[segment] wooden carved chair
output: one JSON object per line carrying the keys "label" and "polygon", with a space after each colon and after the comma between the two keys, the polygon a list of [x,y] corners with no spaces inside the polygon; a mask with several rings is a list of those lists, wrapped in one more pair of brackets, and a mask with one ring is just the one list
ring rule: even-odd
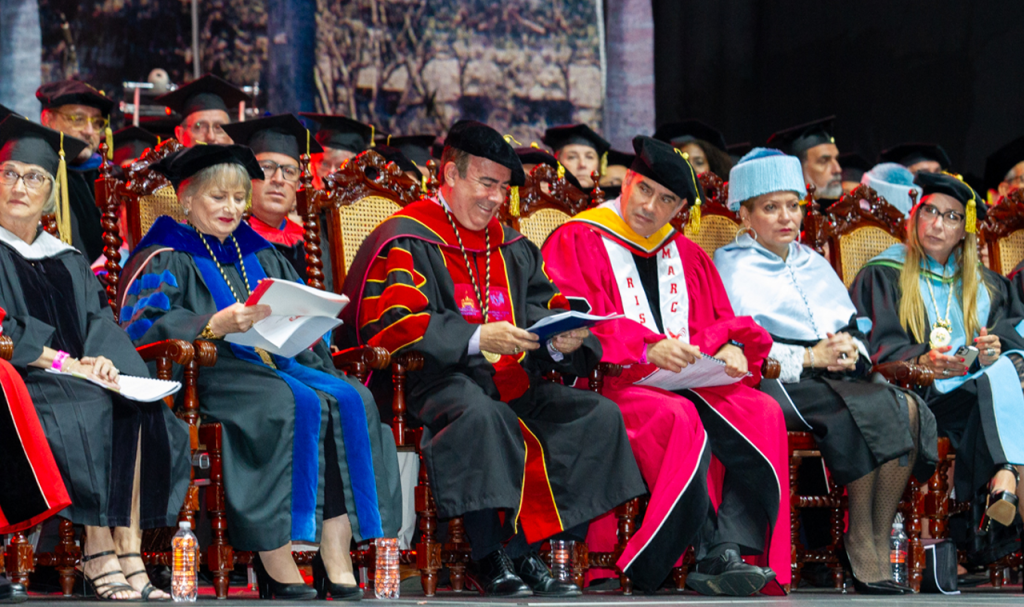
{"label": "wooden carved chair", "polygon": [[691,208],[688,204],[671,221],[672,225],[692,241],[697,244],[711,257],[718,248],[729,243],[735,238],[740,225],[737,213],[729,210],[727,206],[728,192],[728,183],[724,183],[719,177],[708,171],[697,176],[706,194],[701,206],[701,219],[699,231],[695,231],[689,221]]}
{"label": "wooden carved chair", "polygon": [[986,219],[981,225],[979,231],[982,247],[988,248],[990,269],[1004,276],[1009,276],[1024,259],[1024,189],[1017,189],[1000,199],[995,206],[990,208]]}
{"label": "wooden carved chair", "polygon": [[546,164],[537,164],[527,176],[524,186],[519,188],[519,206],[517,214],[508,204],[503,205],[499,215],[502,222],[524,235],[540,248],[549,235],[573,216],[589,207],[592,201],[591,196],[572,185],[564,177],[559,178],[556,169]]}

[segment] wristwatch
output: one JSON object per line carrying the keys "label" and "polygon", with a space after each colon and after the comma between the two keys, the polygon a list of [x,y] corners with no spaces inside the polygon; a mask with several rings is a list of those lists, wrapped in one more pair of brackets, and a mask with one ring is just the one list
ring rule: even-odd
{"label": "wristwatch", "polygon": [[740,349],[741,351],[744,350],[744,344],[739,342],[735,340],[730,339],[727,343],[736,347]]}

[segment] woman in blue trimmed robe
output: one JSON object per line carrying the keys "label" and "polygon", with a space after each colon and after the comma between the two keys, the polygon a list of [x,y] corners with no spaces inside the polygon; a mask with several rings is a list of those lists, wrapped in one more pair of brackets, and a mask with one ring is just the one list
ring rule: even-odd
{"label": "woman in blue trimmed robe", "polygon": [[[1024,372],[1024,306],[1005,278],[983,267],[977,258],[976,222],[984,218],[985,206],[976,193],[956,176],[921,172],[914,181],[924,189],[922,199],[910,213],[907,244],[894,245],[870,261],[857,276],[850,290],[859,314],[873,321],[868,344],[874,362],[911,361],[928,367],[935,373],[935,384],[919,392],[935,416],[940,435],[949,437],[957,455],[954,483],[957,500],[972,503],[971,516],[953,519],[953,535],[974,565],[988,563],[1016,549],[1018,530],[1014,528],[1018,505],[1024,492],[1018,481],[1024,454],[1024,398],[1022,391]],[[967,368],[965,357],[957,352],[965,344],[978,348],[977,360]]]}
{"label": "woman in blue trimmed robe", "polygon": [[[921,400],[885,382],[873,382],[869,379],[871,364],[865,344],[867,323],[857,323],[856,310],[840,278],[821,255],[796,241],[803,215],[804,178],[799,160],[772,149],[759,148],[742,158],[730,172],[729,208],[738,213],[743,226],[734,241],[716,250],[714,260],[736,314],[749,315],[770,334],[774,342],[769,355],[781,364],[781,378],[761,381],[761,389],[777,400],[784,411],[789,431],[809,432],[814,436],[834,483],[846,486],[849,499],[849,525],[844,544],[850,560],[857,592],[877,594],[909,593],[912,589],[893,582],[889,556],[890,533],[898,505],[912,471],[921,482],[927,482],[937,461],[935,420]],[[813,525],[805,528],[811,540]],[[805,524],[814,519],[805,515]]]}
{"label": "woman in blue trimmed robe", "polygon": [[199,371],[198,394],[202,415],[223,425],[224,473],[229,539],[236,549],[256,551],[261,597],[310,598],[291,555],[291,540],[322,543],[314,565],[314,579],[322,597],[329,591],[336,598],[358,598],[349,555],[349,541],[396,535],[401,518],[396,450],[390,430],[380,422],[372,396],[362,385],[334,370],[325,340],[291,359],[225,342],[224,335],[245,331],[269,313],[268,307],[241,305],[263,277],[300,281],[291,264],[268,242],[241,221],[253,180],[264,176],[251,150],[241,146],[205,145],[170,155],[155,167],[173,182],[190,225],[183,225],[163,216],[154,224],[126,264],[119,294],[122,325],[138,346],[167,339],[210,339],[217,346],[217,365]]}

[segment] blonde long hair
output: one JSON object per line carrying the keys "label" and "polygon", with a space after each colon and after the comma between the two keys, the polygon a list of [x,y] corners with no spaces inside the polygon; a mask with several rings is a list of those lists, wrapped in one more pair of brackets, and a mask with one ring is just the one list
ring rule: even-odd
{"label": "blonde long hair", "polygon": [[[920,244],[918,233],[918,225],[920,217],[920,203],[907,223],[907,236],[905,260],[899,283],[901,294],[899,309],[899,320],[904,329],[913,335],[917,343],[928,343],[929,339],[928,317],[926,307],[919,284],[922,261],[926,258],[926,254]],[[965,237],[951,252],[957,264],[957,270],[953,278],[953,285],[960,284],[959,294],[961,299],[965,330],[968,343],[983,325],[977,318],[977,297],[979,288],[989,289],[978,270],[979,262],[976,234],[965,232]]]}

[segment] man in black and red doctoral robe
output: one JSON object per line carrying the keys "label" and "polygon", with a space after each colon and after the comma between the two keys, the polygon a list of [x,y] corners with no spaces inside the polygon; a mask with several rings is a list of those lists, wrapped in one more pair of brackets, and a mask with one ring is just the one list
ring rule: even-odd
{"label": "man in black and red doctoral robe", "polygon": [[[437,198],[419,200],[382,223],[365,241],[351,267],[343,290],[353,301],[342,314],[351,340],[385,348],[393,353],[412,349],[425,355],[424,368],[408,378],[408,411],[425,426],[421,446],[440,518],[463,516],[472,551],[470,570],[489,596],[576,596],[580,592],[573,584],[555,581],[536,553],[540,542],[550,538],[584,540],[589,521],[645,491],[617,406],[599,395],[540,379],[548,370],[585,377],[601,357],[600,345],[585,329],[564,333],[542,343],[525,329],[545,317],[568,309],[568,303],[546,275],[539,249],[519,233],[501,225],[495,217],[510,187],[524,184],[523,169],[513,149],[490,126],[463,120],[450,129],[441,161],[442,184]],[[376,375],[370,389],[385,387],[390,378]]]}

